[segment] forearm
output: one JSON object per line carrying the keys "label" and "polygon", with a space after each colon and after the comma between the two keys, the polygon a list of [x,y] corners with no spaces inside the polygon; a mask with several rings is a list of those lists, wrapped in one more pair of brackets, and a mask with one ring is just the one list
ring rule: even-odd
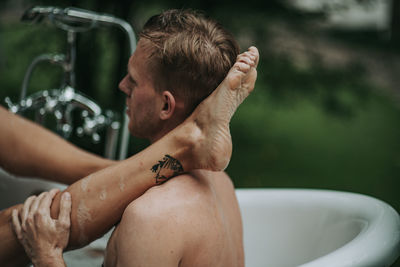
{"label": "forearm", "polygon": [[53,133],[30,121],[9,112],[0,106],[0,122],[2,126],[0,133],[0,147],[2,147],[0,154],[0,166],[10,172],[18,175],[34,177],[39,177],[68,184],[71,184],[77,180],[94,172],[114,164],[113,161],[107,160],[79,149]]}

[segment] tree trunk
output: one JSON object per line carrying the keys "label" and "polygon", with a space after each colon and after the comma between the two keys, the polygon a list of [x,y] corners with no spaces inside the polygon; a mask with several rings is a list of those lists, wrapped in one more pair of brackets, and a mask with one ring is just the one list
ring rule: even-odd
{"label": "tree trunk", "polygon": [[391,40],[392,44],[400,44],[400,0],[392,0],[391,15]]}

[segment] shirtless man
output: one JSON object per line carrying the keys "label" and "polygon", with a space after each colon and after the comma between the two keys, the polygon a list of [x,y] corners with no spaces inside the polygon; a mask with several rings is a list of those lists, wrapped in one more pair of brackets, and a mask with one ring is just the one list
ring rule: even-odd
{"label": "shirtless man", "polygon": [[[236,58],[237,51],[237,47],[232,37],[216,23],[197,14],[187,11],[168,11],[150,19],[144,28],[137,49],[128,64],[128,74],[120,84],[120,89],[127,94],[128,114],[130,118],[129,128],[132,134],[147,138],[154,143],[184,121],[183,126],[189,121],[193,122],[202,129],[208,124],[223,127],[210,127],[208,134],[199,139],[199,144],[210,150],[214,163],[219,166],[226,165],[225,157],[217,153],[230,137],[226,127],[236,108],[253,89],[256,76],[256,67],[258,60],[258,50],[253,47]],[[198,170],[177,177],[157,187],[153,187],[140,197],[130,203],[126,209],[107,246],[105,266],[199,266],[243,266],[244,262],[241,219],[232,183],[226,173]],[[55,192],[53,191],[24,205],[28,215],[18,219],[17,212],[13,213],[13,222],[18,236],[34,263],[39,266],[50,263],[55,266],[63,264],[60,250],[65,248],[68,238],[68,223],[66,223],[69,206],[68,198],[63,202],[60,220],[65,223],[57,224],[58,220],[50,220],[48,209]],[[171,157],[167,155],[151,168],[158,182],[166,181],[163,168],[168,165],[179,171],[180,164]],[[236,62],[221,85],[185,120],[199,102],[211,92],[227,73],[236,59]],[[207,162],[199,162],[197,167],[210,169]],[[181,92],[186,88],[193,90],[206,89],[202,92]],[[30,217],[40,219],[34,221],[26,219]],[[198,135],[195,131],[190,131],[190,135]]]}

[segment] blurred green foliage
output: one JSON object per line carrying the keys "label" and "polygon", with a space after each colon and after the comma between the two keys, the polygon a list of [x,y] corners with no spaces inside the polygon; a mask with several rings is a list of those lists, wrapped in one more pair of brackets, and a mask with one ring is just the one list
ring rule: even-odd
{"label": "blurred green foliage", "polygon": [[[313,32],[312,24],[325,20],[324,12],[306,12],[293,9],[282,1],[246,1],[246,5],[233,1],[184,1],[173,0],[165,1],[149,0],[145,2],[85,0],[78,1],[22,1],[25,7],[37,4],[63,6],[75,6],[113,14],[125,19],[132,23],[137,32],[148,17],[169,8],[188,8],[201,9],[219,21],[236,35],[243,49],[252,44],[259,48],[261,56],[255,91],[238,110],[231,124],[234,147],[232,159],[227,171],[237,187],[285,187],[320,188],[358,192],[379,198],[391,204],[396,210],[400,212],[400,102],[383,88],[373,84],[364,65],[358,61],[342,66],[327,66],[317,54],[306,66],[299,67],[290,55],[276,52],[268,46],[274,34],[272,27],[277,23],[284,23],[299,35],[323,35],[354,49],[366,49],[372,54],[383,50],[398,58],[400,50],[398,45],[381,37],[382,33],[375,31],[337,31]],[[102,107],[120,111],[123,107],[124,99],[117,89],[118,82],[124,75],[129,54],[127,40],[117,29],[97,29],[80,35],[78,40],[77,89],[95,98]],[[31,25],[20,23],[17,19],[1,20],[0,29],[0,99],[10,96],[14,101],[18,99],[20,87],[25,70],[34,57],[42,53],[65,51],[66,33],[47,24]],[[29,88],[31,92],[59,86],[61,72],[57,68],[43,64],[35,71]],[[135,153],[147,145],[146,141],[136,139],[131,141],[129,154]],[[85,142],[84,147],[101,154],[101,149]],[[12,0],[0,3],[0,9],[10,8]]]}

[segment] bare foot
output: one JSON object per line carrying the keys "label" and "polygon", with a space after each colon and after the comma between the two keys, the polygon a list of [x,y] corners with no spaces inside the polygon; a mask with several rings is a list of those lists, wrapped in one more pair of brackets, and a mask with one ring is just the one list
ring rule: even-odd
{"label": "bare foot", "polygon": [[219,171],[223,170],[228,166],[232,151],[232,142],[229,127],[229,123],[234,113],[238,107],[254,88],[255,83],[257,76],[257,72],[256,68],[259,60],[259,54],[257,48],[251,46],[248,51],[238,55],[237,60],[232,68],[231,68],[223,82],[215,89],[213,93],[200,104],[186,122],[190,124],[193,123],[197,129],[195,138],[196,142],[194,159],[197,159],[194,169],[207,169],[215,171]]}

